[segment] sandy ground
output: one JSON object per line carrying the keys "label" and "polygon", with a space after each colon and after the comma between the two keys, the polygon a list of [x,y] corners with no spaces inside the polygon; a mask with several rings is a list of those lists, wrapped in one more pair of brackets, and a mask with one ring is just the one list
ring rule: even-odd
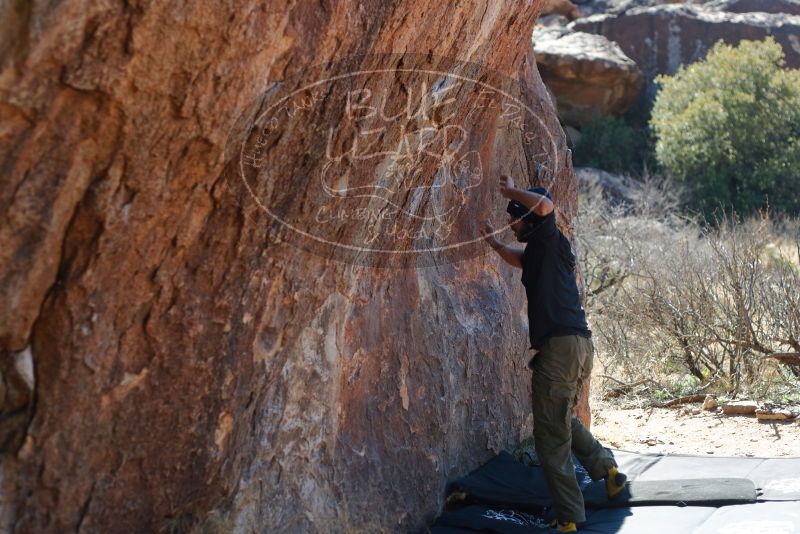
{"label": "sandy ground", "polygon": [[625,408],[620,402],[613,400],[604,401],[596,393],[590,400],[592,412],[592,432],[605,446],[639,452],[727,456],[781,457],[800,457],[800,419],[788,422],[761,422],[754,416],[729,416],[711,412],[691,413],[700,408],[702,404],[690,404],[673,408]]}

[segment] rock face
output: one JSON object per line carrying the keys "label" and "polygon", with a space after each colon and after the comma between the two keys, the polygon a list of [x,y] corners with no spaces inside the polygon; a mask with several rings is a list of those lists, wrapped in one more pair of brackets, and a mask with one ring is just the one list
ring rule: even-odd
{"label": "rock face", "polygon": [[707,395],[703,403],[703,409],[709,411],[715,411],[718,407],[718,402],[715,397],[711,395]]}
{"label": "rock face", "polygon": [[636,64],[622,52],[618,45],[601,36],[582,32],[573,32],[565,28],[537,28],[533,34],[534,51],[541,76],[546,85],[554,94],[560,118],[567,124],[579,126],[601,116],[620,115],[628,109],[638,94],[644,80]]}
{"label": "rock face", "polygon": [[782,13],[794,15],[800,15],[800,0],[713,0],[703,5],[711,9],[736,13],[760,12],[771,13]]}
{"label": "rock face", "polygon": [[750,415],[755,413],[759,405],[753,401],[732,401],[722,404],[722,412],[727,415]]}
{"label": "rock face", "polygon": [[630,9],[622,15],[595,15],[574,21],[568,26],[577,31],[600,34],[619,44],[623,52],[637,63],[647,80],[641,98],[648,102],[654,100],[656,89],[653,80],[657,74],[673,75],[680,65],[687,64],[703,59],[710,48],[719,40],[735,45],[742,40],[761,40],[770,34],[781,44],[786,55],[786,66],[792,68],[800,67],[800,17],[776,14],[758,13],[735,14],[707,9],[702,6],[686,5],[664,5],[654,7]]}
{"label": "rock face", "polygon": [[578,7],[568,0],[546,0],[540,16],[544,16],[556,14],[560,15],[571,21],[581,17],[581,12]]}
{"label": "rock face", "polygon": [[[20,532],[125,532],[209,530],[244,532],[391,532],[417,529],[440,508],[445,480],[468,471],[530,431],[530,381],[524,296],[518,275],[480,245],[480,217],[505,222],[495,180],[500,172],[552,186],[564,229],[570,231],[577,190],[565,139],[534,63],[529,38],[541,1],[393,2],[96,2],[65,0],[54,3],[5,2],[0,9],[0,272],[0,371],[2,375],[2,527]],[[442,232],[422,233],[428,223]]]}
{"label": "rock face", "polygon": [[583,17],[587,17],[592,15],[606,13],[615,14],[619,14],[631,9],[639,7],[649,7],[667,4],[702,4],[707,0],[602,0],[584,0],[582,1],[576,1]]}
{"label": "rock face", "polygon": [[760,420],[777,420],[784,421],[795,418],[797,414],[788,408],[772,407],[764,407],[755,410],[756,417]]}

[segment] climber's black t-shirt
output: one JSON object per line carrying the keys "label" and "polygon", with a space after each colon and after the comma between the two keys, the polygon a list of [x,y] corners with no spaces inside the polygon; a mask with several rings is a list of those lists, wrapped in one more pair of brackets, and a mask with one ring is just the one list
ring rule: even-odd
{"label": "climber's black t-shirt", "polygon": [[591,338],[591,332],[587,324],[576,281],[576,262],[570,243],[557,227],[555,221],[555,211],[545,216],[534,216],[530,229],[526,232],[527,242],[524,251],[522,263],[522,281],[526,289],[528,304],[529,332],[531,347],[539,350],[548,337],[575,334]]}

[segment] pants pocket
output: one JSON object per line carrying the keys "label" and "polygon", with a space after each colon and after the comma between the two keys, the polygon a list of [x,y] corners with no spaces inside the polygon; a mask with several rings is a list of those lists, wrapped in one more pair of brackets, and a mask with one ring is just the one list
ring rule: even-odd
{"label": "pants pocket", "polygon": [[532,383],[534,390],[534,398],[539,397],[546,397],[559,398],[574,399],[577,393],[577,383],[574,381],[558,381],[552,380],[534,371]]}
{"label": "pants pocket", "polygon": [[581,376],[581,369],[585,358],[581,358],[582,354],[576,341],[577,336],[550,337],[534,359],[533,372],[535,381],[541,383],[540,387],[547,395],[559,397],[568,397],[574,394],[577,382]]}

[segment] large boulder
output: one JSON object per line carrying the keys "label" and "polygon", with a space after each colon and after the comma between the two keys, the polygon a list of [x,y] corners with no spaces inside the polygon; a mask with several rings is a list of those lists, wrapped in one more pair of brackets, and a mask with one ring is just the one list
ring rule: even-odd
{"label": "large boulder", "polygon": [[574,30],[602,35],[619,44],[623,52],[637,64],[644,74],[646,82],[637,105],[645,106],[654,99],[657,88],[652,80],[659,74],[674,75],[680,65],[689,64],[703,59],[711,47],[719,40],[734,45],[743,40],[761,40],[770,34],[781,44],[786,55],[786,66],[793,68],[800,67],[800,17],[779,14],[757,13],[746,13],[740,14],[717,11],[694,5],[663,5],[654,7],[630,9],[621,15],[602,14],[579,19],[568,25]]}
{"label": "large boulder", "polygon": [[587,17],[596,14],[608,13],[613,14],[619,14],[631,9],[641,7],[649,7],[667,4],[702,4],[708,0],[585,0],[583,1],[576,1],[583,17]]}
{"label": "large boulder", "polygon": [[264,2],[260,0],[0,2],[0,416],[0,530],[22,532],[381,532],[418,530],[440,509],[446,480],[464,474],[531,431],[525,298],[518,275],[489,251],[478,235],[482,216],[501,228],[505,218],[495,182],[501,172],[511,173],[522,186],[538,181],[552,187],[565,230],[575,214],[576,184],[563,132],[535,65],[529,35],[542,3],[510,0],[418,1]]}
{"label": "large boulder", "polygon": [[545,0],[545,4],[541,12],[540,17],[544,17],[550,15],[559,15],[565,18],[569,21],[575,20],[581,16],[581,12],[577,6],[568,0]]}
{"label": "large boulder", "polygon": [[761,12],[770,13],[782,13],[794,15],[800,15],[800,0],[712,0],[704,5],[710,9],[735,13]]}
{"label": "large boulder", "polygon": [[620,115],[626,111],[634,101],[641,87],[643,78],[636,64],[624,54],[617,44],[600,35],[571,31],[565,28],[550,27],[536,29],[533,33],[533,42],[537,64],[543,80],[555,97],[560,118],[567,124],[579,126],[601,116]]}
{"label": "large boulder", "polygon": [[742,401],[733,401],[727,402],[722,405],[722,410],[725,415],[750,415],[755,413],[759,405],[754,401],[744,400]]}

